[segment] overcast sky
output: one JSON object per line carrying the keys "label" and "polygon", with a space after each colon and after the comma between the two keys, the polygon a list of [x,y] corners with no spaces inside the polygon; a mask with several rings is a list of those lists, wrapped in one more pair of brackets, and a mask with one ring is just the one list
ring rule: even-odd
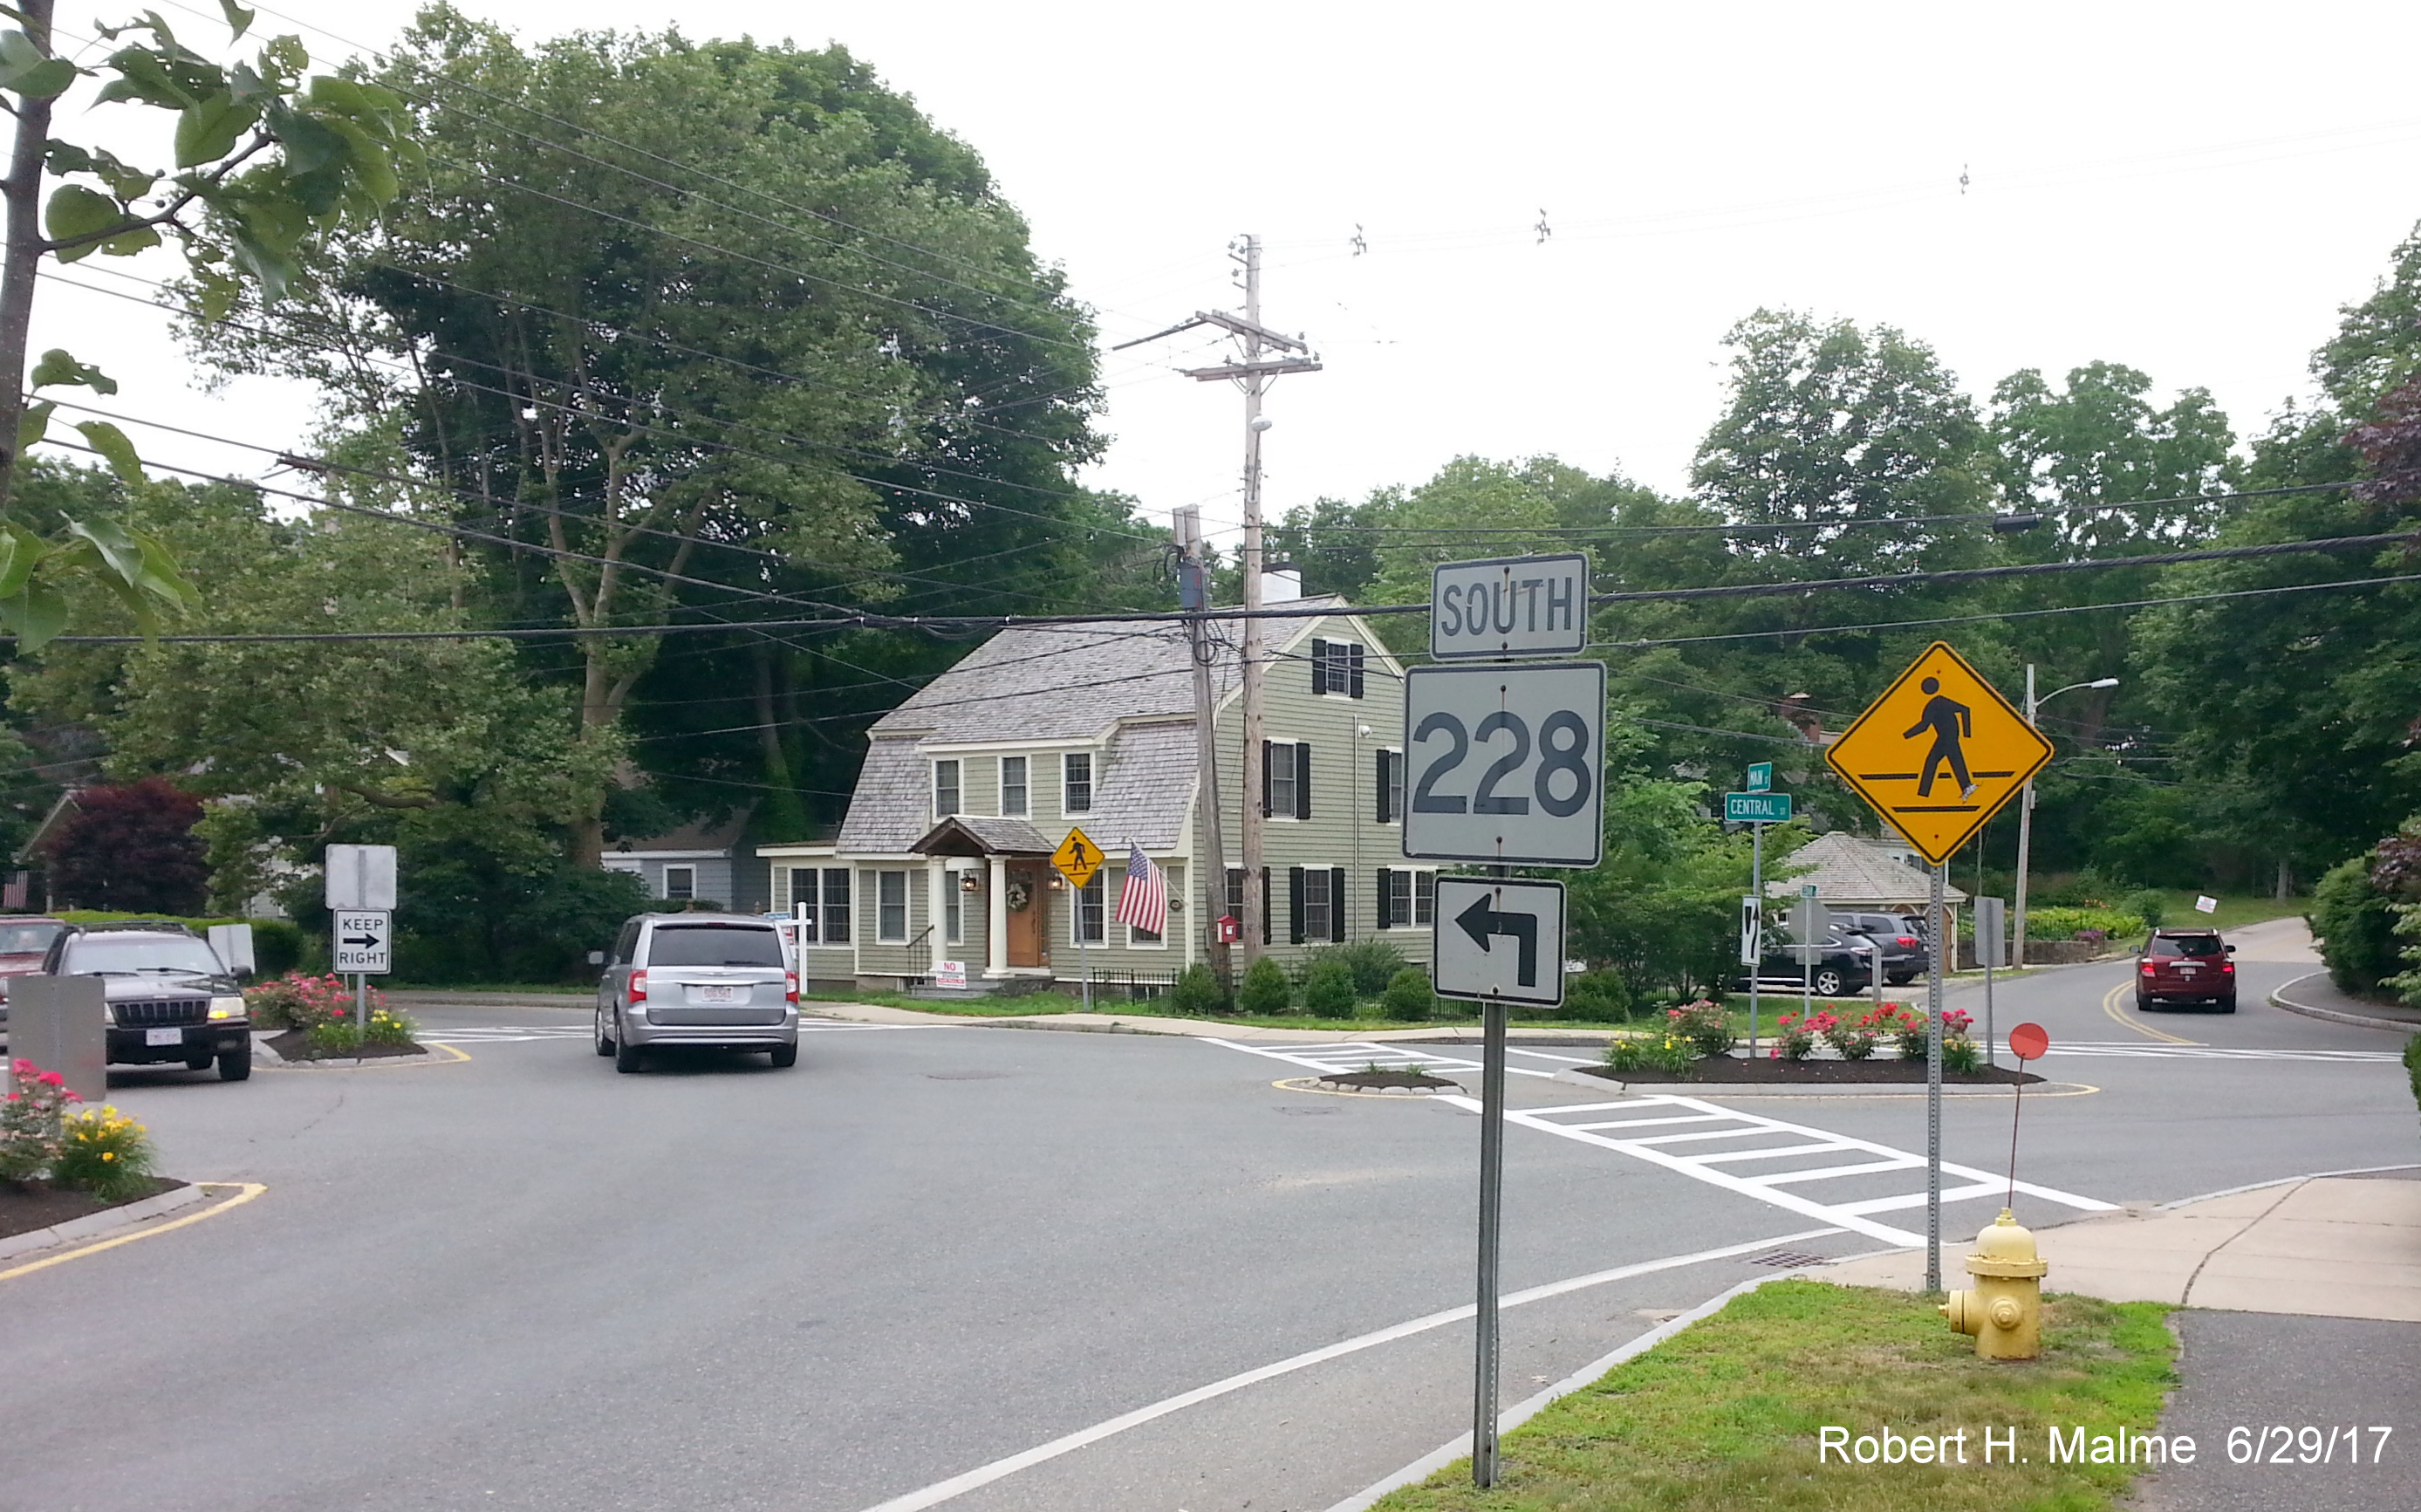
{"label": "overcast sky", "polygon": [[[2146,369],[2162,388],[2208,386],[2245,436],[2308,382],[2304,364],[2345,304],[2366,295],[2421,214],[2421,7],[2405,0],[1954,7],[1938,4],[1199,5],[726,0],[463,0],[527,39],[599,25],[846,45],[978,150],[1115,343],[1238,300],[1223,248],[1242,231],[1266,241],[1265,320],[1308,335],[1327,370],[1278,382],[1267,451],[1270,509],[1425,477],[1459,452],[1509,459],[1542,453],[1677,491],[1721,398],[1725,330],[1760,304],[1893,324],[1931,344],[1979,399],[2006,373],[2109,359]],[[1235,518],[1242,401],[1172,371],[1205,355],[1198,334],[1108,359],[1110,453],[1089,481],[1129,491],[1155,512],[1199,501],[1215,522]],[[310,394],[250,380],[215,397],[194,391],[155,312],[51,284],[42,291],[35,346],[68,345],[120,378],[122,413],[280,447],[308,429]],[[320,59],[390,39],[415,8],[399,0],[288,1],[256,28],[300,31]],[[260,476],[265,456],[133,430],[148,458]],[[198,39],[210,30],[174,4],[165,12]]]}

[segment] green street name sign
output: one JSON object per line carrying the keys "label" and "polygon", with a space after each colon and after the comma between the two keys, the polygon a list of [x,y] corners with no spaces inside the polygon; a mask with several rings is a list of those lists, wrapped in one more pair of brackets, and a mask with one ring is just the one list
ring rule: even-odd
{"label": "green street name sign", "polygon": [[1776,823],[1789,821],[1792,812],[1792,800],[1789,794],[1766,792],[1730,792],[1724,796],[1724,819],[1728,822]]}
{"label": "green street name sign", "polygon": [[1748,793],[1759,794],[1771,791],[1773,772],[1773,763],[1768,762],[1752,763],[1747,767],[1745,787]]}

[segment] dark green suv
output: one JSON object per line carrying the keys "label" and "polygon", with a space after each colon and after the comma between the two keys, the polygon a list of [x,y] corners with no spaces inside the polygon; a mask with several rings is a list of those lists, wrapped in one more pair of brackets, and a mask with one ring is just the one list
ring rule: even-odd
{"label": "dark green suv", "polygon": [[208,943],[180,925],[165,921],[134,921],[130,923],[70,927],[52,942],[43,969],[54,975],[90,975],[102,978],[107,1005],[106,1059],[113,1064],[180,1064],[196,1072],[216,1065],[221,1080],[241,1082],[250,1076],[252,1062],[249,1014],[238,982]]}

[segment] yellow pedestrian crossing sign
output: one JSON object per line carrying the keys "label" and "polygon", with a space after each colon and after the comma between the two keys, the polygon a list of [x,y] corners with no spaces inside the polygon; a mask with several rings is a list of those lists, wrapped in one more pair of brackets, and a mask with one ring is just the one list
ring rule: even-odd
{"label": "yellow pedestrian crossing sign", "polygon": [[1828,765],[1930,862],[1941,865],[1964,845],[2053,756],[2053,747],[2002,694],[1945,643],[1933,643],[1898,678],[1825,752]]}
{"label": "yellow pedestrian crossing sign", "polygon": [[1079,889],[1085,887],[1102,864],[1102,853],[1079,828],[1072,828],[1052,858],[1054,866]]}

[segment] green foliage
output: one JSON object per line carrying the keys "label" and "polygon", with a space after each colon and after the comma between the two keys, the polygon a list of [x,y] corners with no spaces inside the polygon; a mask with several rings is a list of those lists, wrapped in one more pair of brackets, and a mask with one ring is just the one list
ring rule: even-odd
{"label": "green foliage", "polygon": [[1321,962],[1335,962],[1349,974],[1352,990],[1357,996],[1374,996],[1384,990],[1397,974],[1408,963],[1401,950],[1388,940],[1373,938],[1314,949],[1304,960],[1301,978],[1307,983],[1312,971]]}
{"label": "green foliage", "polygon": [[2308,918],[2323,961],[2334,983],[2347,993],[2372,993],[2398,971],[2399,954],[2395,933],[2394,899],[2371,885],[2370,873],[2375,852],[2367,852],[2342,862],[2324,874],[2316,886]]}
{"label": "green foliage", "polygon": [[360,1026],[348,1021],[324,1021],[308,1025],[306,1031],[307,1054],[312,1058],[351,1056],[359,1053],[365,1036]]}
{"label": "green foliage", "polygon": [[1669,1033],[1646,1036],[1617,1036],[1610,1040],[1604,1053],[1604,1064],[1619,1076],[1651,1076],[1669,1080],[1689,1077],[1696,1053],[1689,1042]]}
{"label": "green foliage", "polygon": [[[1606,860],[1597,868],[1570,879],[1568,937],[1572,953],[1621,976],[1634,1001],[1663,990],[1713,990],[1735,969],[1737,912],[1749,878],[1748,835],[1725,834],[1719,824],[1697,812],[1701,785],[1648,779],[1636,775],[1608,775]],[[1784,869],[1778,858],[1807,833],[1794,824],[1768,835],[1769,879]]]}
{"label": "green foliage", "polygon": [[[398,166],[419,166],[401,98],[375,85],[305,75],[309,56],[296,37],[278,37],[248,61],[222,66],[178,39],[155,11],[128,25],[95,28],[117,47],[90,68],[51,55],[47,24],[0,31],[0,88],[15,93],[18,145],[9,190],[28,205],[40,196],[43,178],[56,179],[42,209],[43,236],[12,243],[0,275],[11,291],[0,349],[22,353],[31,305],[29,284],[44,253],[70,264],[94,254],[129,257],[161,244],[164,231],[180,243],[206,315],[221,317],[249,282],[271,303],[282,296],[312,241],[346,225],[367,225],[399,190]],[[185,614],[196,601],[174,557],[157,538],[104,520],[71,518],[46,537],[11,522],[0,528],[0,627],[19,637],[21,652],[37,648],[65,629],[71,606],[98,589],[149,636],[161,613]],[[102,80],[91,105],[135,102],[173,114],[174,173],[133,167],[110,151],[52,138],[54,101],[86,74]],[[8,507],[23,451],[43,438],[55,400],[24,403],[23,391],[67,384],[116,392],[108,377],[61,350],[49,351],[30,372],[0,372],[0,433],[17,440],[0,450],[0,510]],[[74,429],[131,485],[144,480],[132,442],[108,420],[83,420]],[[228,7],[229,43],[242,39],[252,13]]]}
{"label": "green foliage", "polygon": [[2115,940],[2131,938],[2145,933],[2146,922],[2140,915],[2113,908],[2052,907],[2028,910],[2027,938],[2041,940],[2070,940],[2085,931],[2100,931],[2104,938]]}
{"label": "green foliage", "polygon": [[1637,1000],[1621,973],[1599,968],[1569,978],[1563,1017],[1597,1022],[1619,1021],[1632,1017]]}
{"label": "green foliage", "polygon": [[2158,889],[2142,889],[2129,894],[2119,904],[2120,911],[2139,917],[2148,928],[2157,928],[2163,926],[2166,905],[2166,896]]}
{"label": "green foliage", "polygon": [[2417,1035],[2409,1039],[2404,1049],[2402,1057],[2417,1104],[2421,1104],[2421,1035]]}
{"label": "green foliage", "polygon": [[1426,1021],[1435,1015],[1437,1001],[1426,972],[1417,967],[1404,966],[1387,982],[1381,999],[1381,1010],[1387,1020],[1409,1022]]}
{"label": "green foliage", "polygon": [[51,1168],[52,1181],[62,1187],[86,1192],[107,1202],[120,1202],[148,1194],[153,1189],[155,1154],[145,1127],[112,1105],[69,1113],[63,1120],[59,1152]]}
{"label": "green foliage", "polygon": [[1303,995],[1305,1011],[1317,1017],[1351,1018],[1356,1002],[1353,974],[1346,962],[1335,958],[1335,952],[1323,952],[1314,959],[1305,976]]}
{"label": "green foliage", "polygon": [[1943,1047],[1943,1067],[1946,1073],[1962,1075],[1975,1073],[1982,1068],[1984,1061],[1982,1049],[1976,1040],[1965,1035],[1945,1037]]}
{"label": "green foliage", "polygon": [[1291,1005],[1291,986],[1284,970],[1273,958],[1265,955],[1255,959],[1245,973],[1237,994],[1237,1008],[1247,1016],[1273,1016],[1287,1013]]}
{"label": "green foliage", "polygon": [[1193,1015],[1212,1016],[1224,1012],[1226,1007],[1226,996],[1216,974],[1208,963],[1197,961],[1189,966],[1177,977],[1169,995],[1170,1005],[1175,1012]]}

